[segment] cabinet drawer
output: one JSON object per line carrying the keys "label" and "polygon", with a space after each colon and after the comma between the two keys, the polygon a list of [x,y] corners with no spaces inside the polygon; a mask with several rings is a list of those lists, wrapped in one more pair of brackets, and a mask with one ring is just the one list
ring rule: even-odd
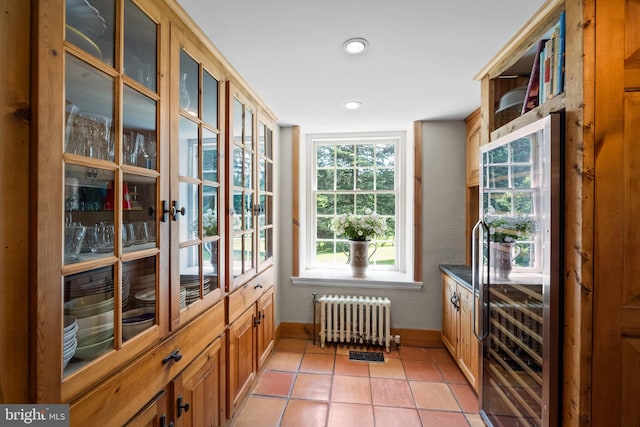
{"label": "cabinet drawer", "polygon": [[266,290],[272,287],[274,283],[273,274],[273,269],[270,269],[257,276],[235,291],[228,296],[228,323],[230,324],[234,322],[248,307],[256,302]]}
{"label": "cabinet drawer", "polygon": [[[72,425],[122,425],[128,420],[185,368],[213,341],[224,332],[224,304],[220,302],[209,310],[142,357],[96,388],[71,404],[70,413]],[[163,359],[176,350],[182,355],[180,360],[163,363]]]}

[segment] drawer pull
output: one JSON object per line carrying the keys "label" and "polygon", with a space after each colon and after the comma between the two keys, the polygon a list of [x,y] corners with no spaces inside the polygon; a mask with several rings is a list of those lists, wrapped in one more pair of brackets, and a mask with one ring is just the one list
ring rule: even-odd
{"label": "drawer pull", "polygon": [[263,288],[263,285],[259,283],[255,285],[254,289]]}
{"label": "drawer pull", "polygon": [[187,402],[183,404],[183,399],[180,395],[177,399],[177,417],[181,416],[183,411],[188,413],[190,406],[191,405]]}
{"label": "drawer pull", "polygon": [[183,356],[182,355],[179,350],[180,349],[176,349],[161,361],[164,364],[166,364],[173,360],[173,361],[177,362],[181,360]]}

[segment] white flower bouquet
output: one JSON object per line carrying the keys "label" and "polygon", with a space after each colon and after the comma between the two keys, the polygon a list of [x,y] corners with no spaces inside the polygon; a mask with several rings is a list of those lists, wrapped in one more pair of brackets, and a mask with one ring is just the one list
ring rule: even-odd
{"label": "white flower bouquet", "polygon": [[345,235],[349,240],[362,241],[366,241],[376,237],[382,237],[387,227],[385,219],[374,212],[371,209],[367,208],[364,215],[346,214],[333,218],[330,225],[331,229],[339,236]]}

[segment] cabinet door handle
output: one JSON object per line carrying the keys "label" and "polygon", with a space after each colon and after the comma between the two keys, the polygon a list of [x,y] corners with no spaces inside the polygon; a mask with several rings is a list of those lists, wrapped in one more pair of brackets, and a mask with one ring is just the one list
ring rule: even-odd
{"label": "cabinet door handle", "polygon": [[187,402],[183,404],[183,399],[180,395],[177,399],[177,417],[181,417],[183,410],[185,413],[189,411],[190,406],[191,405]]}
{"label": "cabinet door handle", "polygon": [[174,221],[177,221],[178,217],[178,214],[180,214],[184,217],[186,213],[186,209],[183,207],[179,209],[177,207],[178,202],[173,200],[171,210],[171,214],[173,218]]}
{"label": "cabinet door handle", "polygon": [[166,415],[162,415],[160,418],[159,423],[159,427],[174,427],[174,424],[172,420],[167,426],[166,421]]}
{"label": "cabinet door handle", "polygon": [[160,203],[162,203],[162,215],[160,219],[162,222],[166,222],[168,220],[167,215],[172,213],[172,210],[168,208],[168,201],[164,200]]}
{"label": "cabinet door handle", "polygon": [[182,355],[179,350],[180,349],[176,349],[161,361],[164,364],[166,364],[173,360],[173,361],[177,362],[181,360],[183,356]]}

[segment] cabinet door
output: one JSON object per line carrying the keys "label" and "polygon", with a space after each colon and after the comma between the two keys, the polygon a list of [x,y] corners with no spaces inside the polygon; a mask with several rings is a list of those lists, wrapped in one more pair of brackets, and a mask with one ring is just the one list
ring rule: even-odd
{"label": "cabinet door", "polygon": [[169,427],[170,423],[170,414],[167,395],[166,391],[163,390],[155,396],[153,400],[132,419],[126,424],[126,427]]}
{"label": "cabinet door", "polygon": [[221,426],[225,420],[224,412],[225,402],[224,375],[224,337],[219,337],[173,381],[173,390],[174,418],[176,427],[198,427],[202,426],[213,427]]}
{"label": "cabinet door", "polygon": [[227,403],[228,410],[227,417],[230,418],[234,410],[248,390],[255,376],[255,359],[256,355],[255,340],[255,328],[254,324],[255,316],[255,305],[253,305],[242,314],[234,323],[229,326],[228,333],[228,384],[227,391],[229,397]]}
{"label": "cabinet door", "polygon": [[458,351],[458,363],[462,371],[467,378],[471,386],[478,392],[479,356],[479,343],[473,332],[473,307],[474,301],[472,296],[472,292],[463,286],[459,285],[457,287],[460,300],[459,334]]}
{"label": "cabinet door", "polygon": [[223,261],[221,250],[224,246],[223,221],[219,220],[219,213],[224,211],[223,182],[223,149],[220,135],[223,85],[220,71],[205,54],[200,51],[178,29],[172,28],[171,40],[172,44],[172,93],[177,101],[172,106],[173,140],[177,142],[171,146],[171,195],[165,206],[170,212],[165,217],[171,224],[171,262],[171,293],[172,327],[176,328],[193,319],[221,298],[220,280]]}
{"label": "cabinet door", "polygon": [[258,371],[260,370],[268,358],[274,343],[274,290],[271,288],[265,292],[258,302],[258,309],[257,314],[259,321],[257,330]]}
{"label": "cabinet door", "polygon": [[448,275],[442,274],[443,286],[443,315],[442,336],[442,340],[446,347],[455,359],[457,356],[457,335],[458,323],[457,325],[458,314],[457,309],[453,302],[457,297],[457,293],[456,282],[452,280]]}
{"label": "cabinet door", "polygon": [[274,220],[273,216],[274,208],[274,195],[273,178],[274,164],[273,151],[274,147],[273,134],[274,123],[261,113],[258,120],[258,130],[257,140],[258,144],[257,153],[257,204],[258,208],[256,208],[258,233],[257,238],[257,256],[258,270],[261,271],[273,264]]}

